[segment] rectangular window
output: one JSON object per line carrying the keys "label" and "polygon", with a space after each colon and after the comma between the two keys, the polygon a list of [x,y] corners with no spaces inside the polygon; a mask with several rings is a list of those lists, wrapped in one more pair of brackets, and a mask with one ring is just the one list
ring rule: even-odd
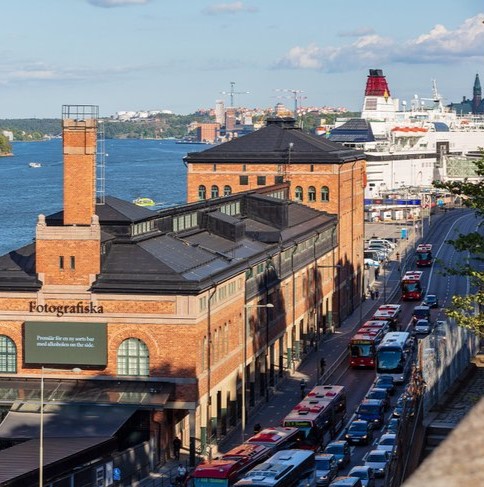
{"label": "rectangular window", "polygon": [[246,164],[243,164],[242,167],[242,172],[246,172]]}
{"label": "rectangular window", "polygon": [[314,166],[312,163],[310,166],[310,172],[314,172]]}
{"label": "rectangular window", "polygon": [[70,269],[73,270],[75,269],[75,256],[70,256]]}
{"label": "rectangular window", "polygon": [[243,185],[247,185],[249,184],[249,180],[248,176],[241,176],[239,177],[240,179],[240,183],[238,184]]}
{"label": "rectangular window", "polygon": [[275,176],[274,179],[274,183],[277,184],[282,184],[284,180],[284,177],[282,176]]}
{"label": "rectangular window", "polygon": [[59,269],[62,270],[64,269],[64,258],[63,256],[59,256]]}
{"label": "rectangular window", "polygon": [[266,177],[264,176],[257,176],[257,185],[266,185]]}
{"label": "rectangular window", "polygon": [[216,172],[217,170],[217,165],[215,164],[213,164],[213,172]]}

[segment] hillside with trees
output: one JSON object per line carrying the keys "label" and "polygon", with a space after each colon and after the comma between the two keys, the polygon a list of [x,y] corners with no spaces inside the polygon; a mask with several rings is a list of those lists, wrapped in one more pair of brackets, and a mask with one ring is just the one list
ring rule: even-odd
{"label": "hillside with trees", "polygon": [[0,133],[0,156],[4,155],[8,155],[12,153],[12,150],[11,145],[8,139],[4,135]]}

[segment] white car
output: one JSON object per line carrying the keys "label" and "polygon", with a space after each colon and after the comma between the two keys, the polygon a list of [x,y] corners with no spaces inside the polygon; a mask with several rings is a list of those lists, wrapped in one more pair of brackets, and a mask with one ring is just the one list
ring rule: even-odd
{"label": "white car", "polygon": [[397,439],[397,438],[396,434],[388,433],[384,433],[380,438],[376,447],[379,450],[384,450],[392,454],[396,453]]}
{"label": "white car", "polygon": [[364,261],[364,265],[370,267],[378,267],[380,266],[380,262],[377,261],[369,258],[365,258]]}
{"label": "white car", "polygon": [[415,323],[414,332],[417,334],[429,334],[431,331],[431,325],[428,319],[420,319]]}
{"label": "white car", "polygon": [[371,467],[376,477],[385,477],[388,471],[390,459],[390,455],[387,451],[383,450],[375,449],[368,452],[364,458],[365,466]]}
{"label": "white car", "polygon": [[387,247],[390,251],[395,249],[396,247],[396,245],[392,242],[386,239],[370,239],[369,242],[370,246],[372,242],[373,243],[381,243]]}

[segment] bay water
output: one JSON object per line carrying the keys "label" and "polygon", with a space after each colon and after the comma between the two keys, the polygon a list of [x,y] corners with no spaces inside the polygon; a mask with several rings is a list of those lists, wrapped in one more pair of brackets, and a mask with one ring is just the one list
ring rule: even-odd
{"label": "bay water", "polygon": [[[50,215],[63,209],[63,160],[61,139],[53,139],[48,141],[38,142],[13,142],[13,157],[0,157],[0,256],[16,249],[32,241],[35,235],[35,228],[38,214]],[[157,203],[156,209],[182,204],[186,201],[186,169],[183,163],[183,158],[187,152],[187,146],[171,140],[161,140],[110,139],[105,142],[106,161],[105,168],[105,194],[131,201],[139,197],[152,198]],[[40,162],[42,167],[36,168],[28,167],[30,162]],[[204,150],[205,146],[189,148],[192,150]]]}

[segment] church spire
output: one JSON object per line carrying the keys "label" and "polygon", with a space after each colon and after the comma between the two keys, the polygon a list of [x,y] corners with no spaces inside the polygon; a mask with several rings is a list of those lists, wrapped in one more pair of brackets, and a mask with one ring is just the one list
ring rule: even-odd
{"label": "church spire", "polygon": [[478,73],[476,76],[473,89],[472,109],[472,114],[476,114],[478,113],[482,98],[482,93],[481,86]]}

